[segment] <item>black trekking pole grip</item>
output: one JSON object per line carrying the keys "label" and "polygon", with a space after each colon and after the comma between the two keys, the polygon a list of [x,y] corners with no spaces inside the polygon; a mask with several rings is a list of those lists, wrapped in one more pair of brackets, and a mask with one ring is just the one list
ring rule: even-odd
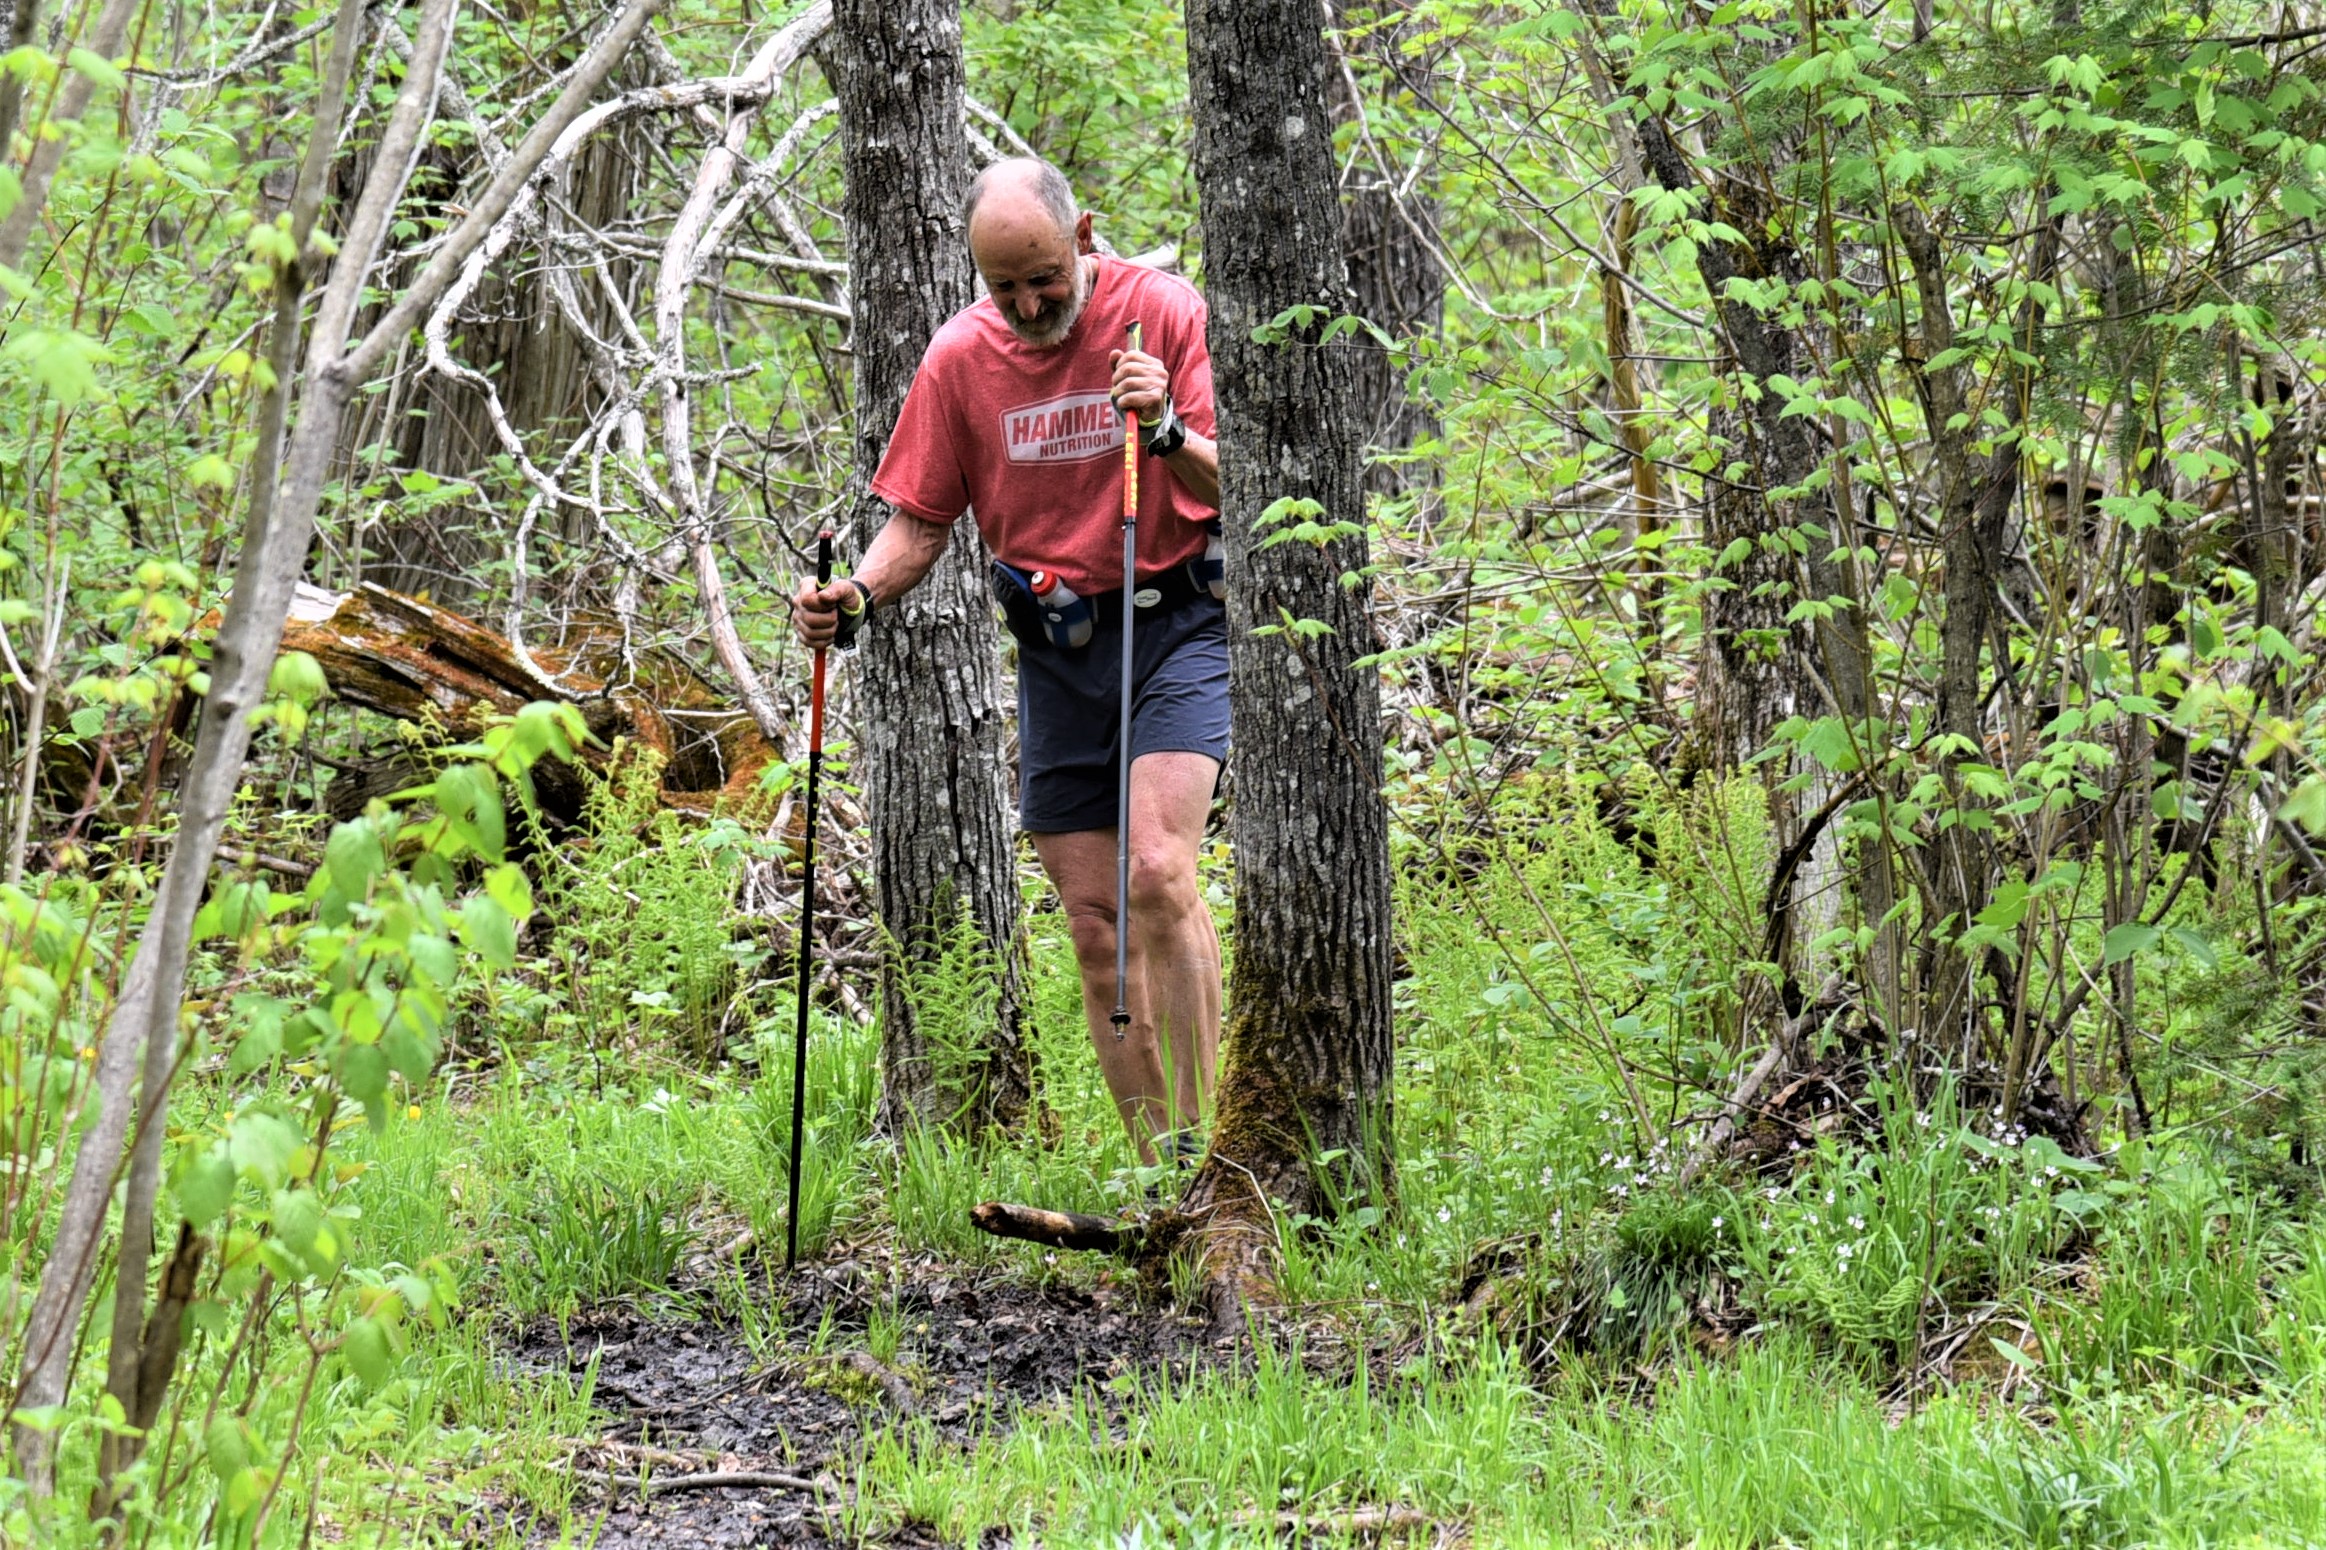
{"label": "black trekking pole grip", "polygon": [[[818,646],[813,653],[802,881],[802,909],[797,951],[798,979],[788,1179],[786,1273],[796,1266],[804,1120],[804,1085],[810,1003],[812,950],[816,894],[816,848],[827,663],[827,649]],[[816,566],[818,590],[829,585],[832,570],[834,533],[827,527],[818,534]]]}

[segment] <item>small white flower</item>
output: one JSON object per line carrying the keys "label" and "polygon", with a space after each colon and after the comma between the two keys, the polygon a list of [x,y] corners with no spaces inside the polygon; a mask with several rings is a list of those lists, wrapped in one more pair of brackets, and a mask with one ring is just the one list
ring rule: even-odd
{"label": "small white flower", "polygon": [[1839,1260],[1846,1262],[1851,1258],[1855,1247],[1847,1242],[1840,1244],[1837,1251]]}
{"label": "small white flower", "polygon": [[1720,1216],[1716,1215],[1711,1220],[1711,1226],[1716,1232],[1722,1229],[1724,1225],[1724,1219]]}
{"label": "small white flower", "polygon": [[1862,1233],[1865,1229],[1865,1220],[1859,1216],[1853,1215],[1848,1218],[1848,1222],[1852,1229]]}
{"label": "small white flower", "polygon": [[1448,1207],[1441,1206],[1436,1214],[1438,1220],[1442,1223],[1450,1222],[1452,1213]]}

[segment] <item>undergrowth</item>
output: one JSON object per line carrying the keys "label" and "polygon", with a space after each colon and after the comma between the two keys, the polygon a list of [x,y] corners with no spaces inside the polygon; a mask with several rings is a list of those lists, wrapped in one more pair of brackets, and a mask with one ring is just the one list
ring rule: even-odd
{"label": "undergrowth", "polygon": [[[1398,1200],[1280,1224],[1282,1318],[1245,1363],[1125,1372],[1036,1412],[996,1412],[967,1440],[922,1418],[872,1422],[846,1528],[875,1541],[914,1525],[948,1543],[1203,1545],[1268,1541],[1255,1515],[1409,1507],[1484,1544],[2308,1544],[2326,1508],[2326,1250],[2313,1181],[2253,1168],[2254,1138],[2186,1124],[2078,1157],[1936,1092],[1867,1088],[1859,1121],[1806,1134],[1754,1170],[1687,1170],[1685,1109],[1735,1064],[1730,1023],[1756,972],[1717,953],[1729,846],[1758,847],[1758,806],[1704,792],[1630,820],[1653,844],[1622,838],[1567,786],[1530,789],[1525,850],[1470,858],[1463,887],[1441,886],[1455,858],[1413,836],[1403,896]],[[325,1517],[373,1543],[521,1543],[546,1529],[584,1542],[596,1506],[574,1486],[571,1449],[603,1428],[586,1361],[575,1377],[519,1375],[500,1353],[516,1327],[565,1328],[616,1303],[658,1319],[701,1320],[770,1371],[829,1371],[844,1342],[910,1372],[915,1334],[893,1308],[875,1308],[855,1335],[786,1312],[780,1263],[791,1122],[790,1005],[751,987],[765,928],[732,915],[726,857],[698,831],[682,847],[608,844],[574,852],[547,948],[468,1010],[490,1033],[384,1126],[347,1139],[350,1257],[387,1277],[428,1265],[456,1316],[407,1328],[383,1375],[335,1364],[305,1414],[285,1489],[320,1489]],[[803,1256],[1090,1285],[1104,1265],[976,1234],[967,1208],[994,1197],[1104,1213],[1132,1203],[1145,1183],[1090,1061],[1062,916],[1031,913],[1032,1022],[1045,1123],[969,1142],[939,1127],[877,1136],[877,1033],[819,1004],[810,1034],[800,1240]],[[990,976],[967,964],[927,1002],[953,1040],[990,1000]],[[278,1447],[292,1411],[274,1392],[253,1394],[235,1436]],[[685,1012],[690,962],[732,974],[724,1003]]]}

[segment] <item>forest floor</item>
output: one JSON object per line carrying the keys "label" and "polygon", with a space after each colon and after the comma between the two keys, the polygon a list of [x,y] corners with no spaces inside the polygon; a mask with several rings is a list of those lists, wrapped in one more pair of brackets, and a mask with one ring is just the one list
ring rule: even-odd
{"label": "forest floor", "polygon": [[[345,1140],[351,1258],[384,1274],[416,1269],[447,1286],[450,1316],[407,1321],[391,1377],[361,1383],[330,1365],[303,1413],[289,1382],[246,1402],[251,1436],[299,1435],[292,1487],[317,1496],[316,1542],[441,1546],[1096,1545],[2110,1546],[2326,1545],[2326,1196],[2261,1135],[2189,1124],[2136,1141],[2099,1125],[2102,1154],[2086,1160],[1936,1102],[1901,1110],[1870,1090],[1841,1094],[1769,1155],[1686,1182],[1586,1038],[1581,1011],[1517,995],[1505,933],[1542,929],[1533,899],[1549,900],[1589,992],[1626,1006],[1704,941],[1620,850],[1585,836],[1529,878],[1403,903],[1396,1202],[1281,1223],[1280,1305],[1249,1339],[1218,1348],[1174,1296],[1111,1261],[982,1236],[968,1215],[985,1198],[1113,1214],[1163,1180],[1136,1165],[1092,1067],[1060,917],[1034,915],[1034,1017],[1046,1121],[999,1140],[874,1136],[875,1033],[818,1009],[808,1071],[799,1271],[782,1270],[790,1123],[789,1012],[764,978],[711,1054],[632,979],[587,1008],[588,988],[507,978],[434,1079],[382,1127]],[[973,1025],[980,978],[919,986],[925,1007]],[[1636,933],[1618,940],[1611,893],[1637,885]],[[717,1488],[710,1473],[784,1478]]]}
{"label": "forest floor", "polygon": [[[868,1433],[896,1422],[920,1421],[928,1438],[961,1447],[1031,1411],[1092,1403],[1108,1434],[1120,1427],[1122,1406],[1113,1380],[1178,1372],[1207,1357],[1200,1331],[1124,1289],[1034,1285],[1008,1275],[870,1255],[808,1266],[786,1279],[760,1263],[761,1285],[781,1285],[780,1315],[790,1326],[814,1331],[810,1340],[771,1352],[725,1316],[673,1320],[619,1307],[531,1327],[512,1346],[512,1367],[530,1376],[586,1382],[606,1420],[595,1445],[576,1454],[576,1472],[604,1480],[577,1517],[596,1511],[594,1543],[606,1550],[648,1546],[733,1546],[935,1542],[909,1522],[879,1534],[850,1511]],[[716,1475],[758,1476],[756,1481],[715,1487]]]}

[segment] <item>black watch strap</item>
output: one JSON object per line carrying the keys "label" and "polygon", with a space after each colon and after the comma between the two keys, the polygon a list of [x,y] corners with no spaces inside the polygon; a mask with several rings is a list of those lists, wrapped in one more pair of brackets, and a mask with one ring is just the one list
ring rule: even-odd
{"label": "black watch strap", "polygon": [[1145,438],[1144,449],[1149,456],[1161,458],[1174,454],[1184,446],[1187,434],[1185,422],[1177,415],[1175,405],[1167,398],[1162,417]]}
{"label": "black watch strap", "polygon": [[850,586],[857,591],[860,601],[855,608],[843,607],[839,612],[834,644],[843,649],[851,648],[863,629],[870,622],[875,606],[874,595],[867,584],[855,577],[841,578],[842,584]]}

